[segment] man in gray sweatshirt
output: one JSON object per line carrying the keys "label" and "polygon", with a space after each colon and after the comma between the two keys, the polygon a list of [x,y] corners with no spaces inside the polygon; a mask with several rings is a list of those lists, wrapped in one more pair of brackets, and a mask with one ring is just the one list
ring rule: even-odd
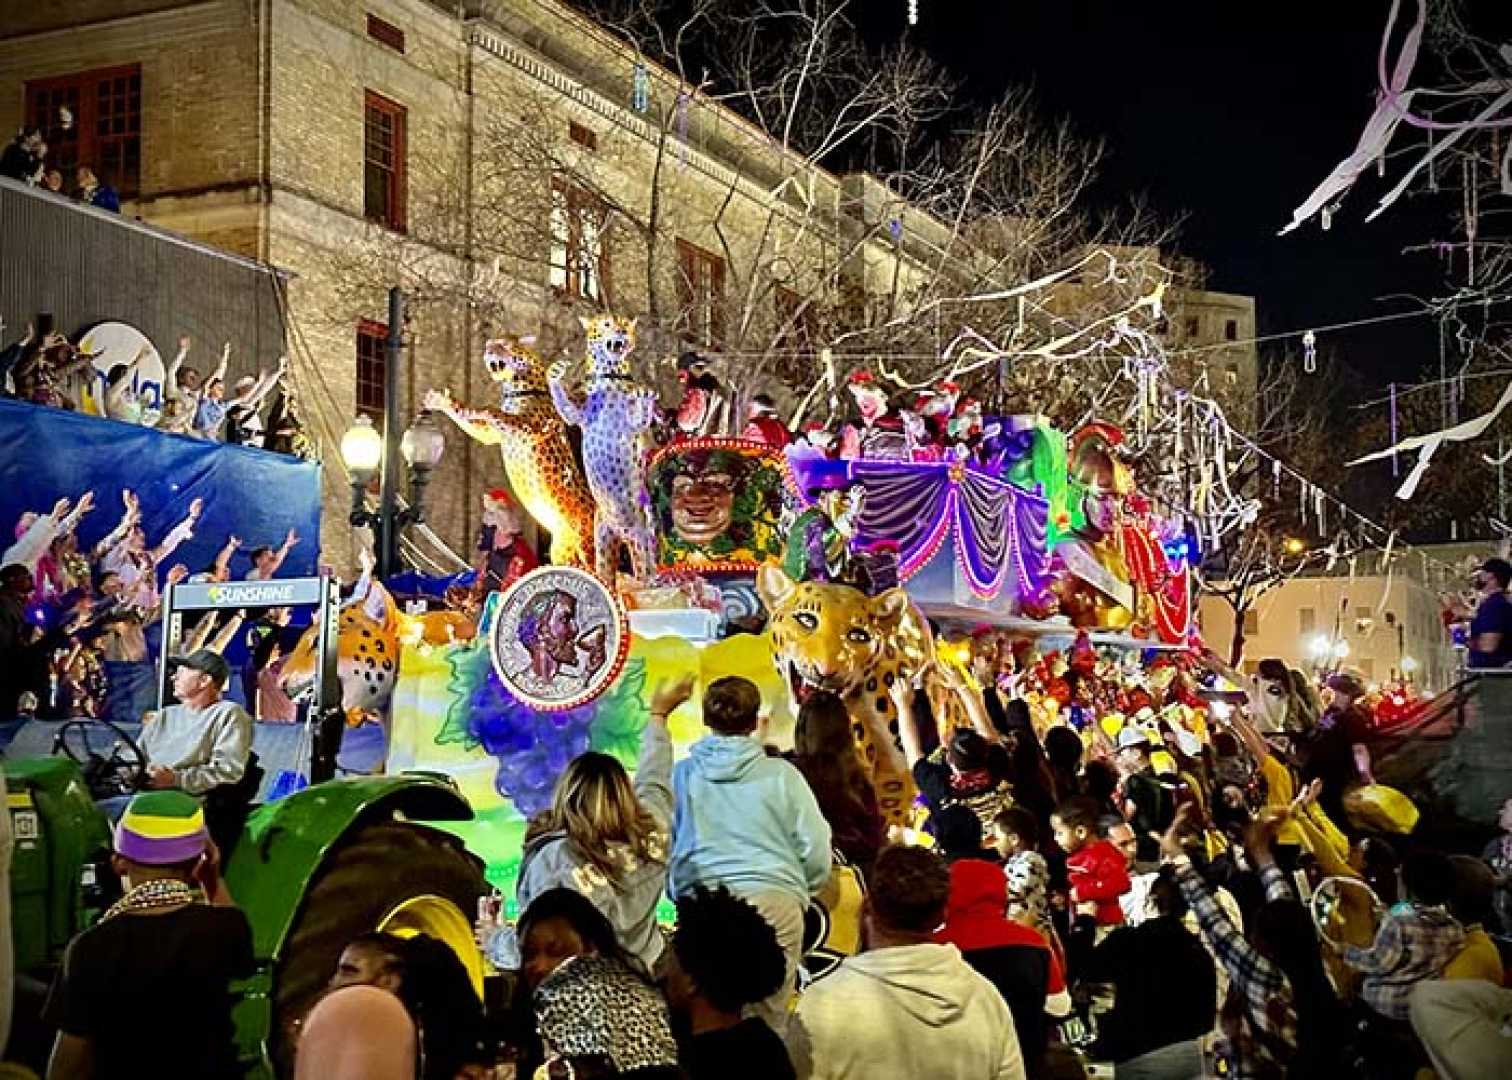
{"label": "man in gray sweatshirt", "polygon": [[210,650],[201,648],[179,662],[172,684],[180,703],[165,707],[161,712],[145,716],[139,742],[146,759],[146,787],[156,789],[176,788],[191,795],[202,796],[214,788],[239,782],[246,769],[252,745],[253,720],[238,703],[221,698],[230,670],[224,658]]}

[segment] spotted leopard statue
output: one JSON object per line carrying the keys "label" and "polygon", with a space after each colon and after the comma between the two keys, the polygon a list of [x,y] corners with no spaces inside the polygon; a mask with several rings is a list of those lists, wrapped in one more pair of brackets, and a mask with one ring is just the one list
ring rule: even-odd
{"label": "spotted leopard statue", "polygon": [[554,406],[563,420],[582,429],[585,476],[595,505],[593,533],[596,575],[611,586],[616,580],[620,545],[628,549],[635,579],[647,583],[655,571],[655,540],[645,483],[643,438],[657,417],[655,391],[637,383],[631,373],[629,358],[635,344],[636,321],[605,315],[581,319],[587,342],[587,372],[580,394],[572,394],[565,386],[566,363],[558,362],[548,371],[548,384]]}
{"label": "spotted leopard statue", "polygon": [[457,404],[446,391],[429,391],[422,407],[444,413],[472,438],[485,445],[498,445],[511,488],[528,514],[551,536],[550,557],[553,563],[593,570],[593,502],[585,477],[578,466],[560,420],[550,400],[544,363],[533,350],[534,336],[506,336],[486,342],[483,360],[491,379],[500,385],[499,407],[495,409],[474,409]]}
{"label": "spotted leopard statue", "polygon": [[786,678],[796,708],[813,689],[826,689],[839,695],[848,709],[859,753],[873,783],[885,823],[910,826],[913,822],[912,805],[916,790],[898,740],[898,716],[889,691],[900,680],[914,680],[934,662],[933,642],[927,624],[901,587],[871,597],[848,585],[794,580],[781,567],[771,563],[757,572],[757,591],[766,609],[774,659]]}

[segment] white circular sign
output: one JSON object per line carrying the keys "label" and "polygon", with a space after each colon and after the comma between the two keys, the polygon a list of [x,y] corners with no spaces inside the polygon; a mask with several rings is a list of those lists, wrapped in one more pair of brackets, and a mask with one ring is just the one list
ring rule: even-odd
{"label": "white circular sign", "polygon": [[489,639],[494,670],[510,695],[538,711],[563,711],[582,705],[598,696],[620,675],[631,640],[625,611],[615,595],[593,575],[574,567],[547,565],[527,573],[500,595]]}
{"label": "white circular sign", "polygon": [[117,364],[130,364],[141,349],[145,348],[134,377],[134,388],[140,400],[144,417],[160,413],[163,406],[166,372],[162,358],[150,340],[133,326],[120,322],[104,322],[93,327],[82,336],[77,345],[81,351],[100,354],[93,360],[93,377],[83,391],[80,410],[94,415],[105,416],[106,381],[109,373]]}

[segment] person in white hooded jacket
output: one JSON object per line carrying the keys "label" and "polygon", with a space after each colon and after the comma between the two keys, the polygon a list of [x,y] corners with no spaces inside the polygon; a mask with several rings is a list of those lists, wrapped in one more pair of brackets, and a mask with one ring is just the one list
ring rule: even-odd
{"label": "person in white hooded jacket", "polygon": [[877,860],[863,911],[866,950],[848,959],[801,995],[787,1038],[799,1080],[874,1080],[878,1077],[907,1077],[934,1080],[1024,1080],[1026,1072],[1011,1012],[994,985],[972,968],[953,945],[933,943],[933,933],[943,921],[950,887],[949,871],[941,857],[924,848],[894,846],[883,850]]}

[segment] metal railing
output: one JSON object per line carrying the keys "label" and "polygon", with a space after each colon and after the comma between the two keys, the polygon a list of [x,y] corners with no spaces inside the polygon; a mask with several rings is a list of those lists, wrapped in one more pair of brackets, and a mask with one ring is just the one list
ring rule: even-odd
{"label": "metal railing", "polygon": [[191,362],[205,371],[214,367],[224,340],[235,345],[228,377],[252,373],[259,364],[270,365],[285,350],[285,322],[278,294],[283,271],[148,224],[88,206],[37,188],[0,177],[0,315],[6,322],[5,341],[15,340],[40,313],[51,313],[57,330],[71,337],[103,320],[127,322],[149,337],[167,362],[181,336],[190,335],[196,341]]}

